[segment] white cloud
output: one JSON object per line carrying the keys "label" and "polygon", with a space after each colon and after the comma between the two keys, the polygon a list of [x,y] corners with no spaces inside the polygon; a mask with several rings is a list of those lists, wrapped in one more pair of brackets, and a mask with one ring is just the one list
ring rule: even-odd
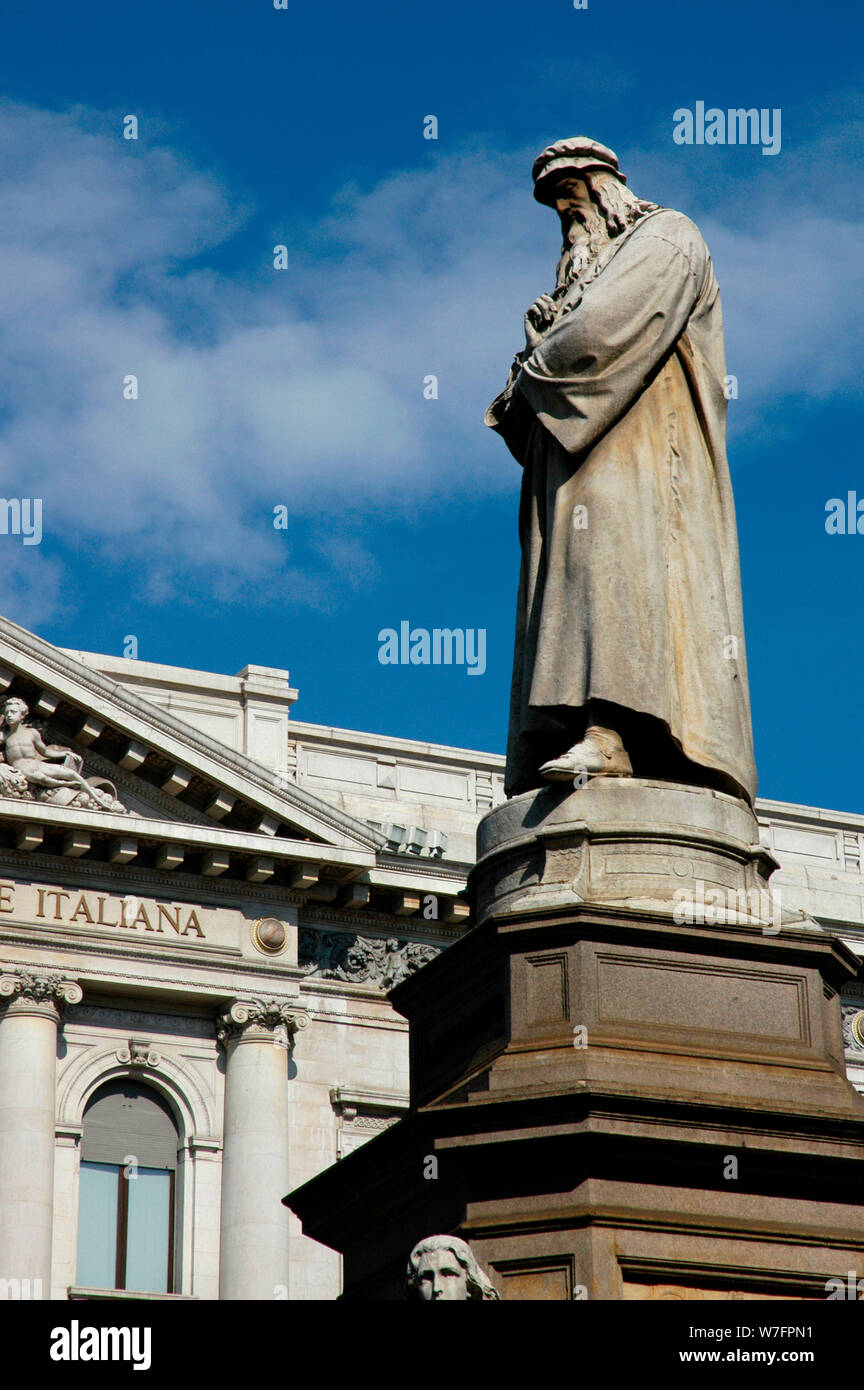
{"label": "white cloud", "polygon": [[38,554],[35,547],[24,547],[20,538],[5,535],[0,538],[0,553],[2,560],[0,567],[0,613],[26,627],[37,630],[46,623],[67,618],[71,613],[71,604],[63,598],[63,569],[56,561]]}
{"label": "white cloud", "polygon": [[864,285],[860,226],[840,216],[800,210],[797,216],[784,214],[760,227],[728,227],[706,218],[701,227],[712,249],[723,294],[729,370],[738,374],[747,410],[768,415],[778,397],[810,397],[820,401],[833,394],[860,389],[860,362],[864,336],[860,310]]}
{"label": "white cloud", "polygon": [[[54,113],[0,106],[3,300],[0,304],[0,462],[6,493],[43,497],[45,531],[147,570],[151,594],[222,592],[278,572],[307,603],[327,603],[337,585],[362,583],[373,562],[358,542],[365,517],[379,509],[408,510],[458,489],[479,496],[516,483],[515,464],[482,424],[482,410],[499,388],[521,338],[521,311],[551,282],[558,243],[555,220],[529,197],[530,150],[496,156],[479,147],[385,179],[371,191],[341,190],[323,224],[293,231],[288,271],[272,270],[270,237],[261,236],[259,262],[230,277],[200,263],[250,218],[250,208],[214,176],[196,169],[170,148],[123,141],[91,112]],[[702,222],[721,275],[730,345],[729,368],[742,380],[742,413],[783,393],[823,396],[853,380],[854,353],[828,359],[824,345],[857,334],[850,284],[858,271],[857,230],[837,216],[797,207],[791,195],[789,208],[756,221],[712,213]],[[56,599],[59,572],[31,549],[4,609],[21,618],[20,575],[33,571],[34,585],[24,621],[39,623]],[[285,502],[296,520],[301,547],[268,524],[274,505]],[[423,400],[422,379],[431,372],[439,377],[439,400]],[[122,379],[131,372],[139,378],[139,400],[122,399]],[[303,545],[317,558],[314,577],[302,563]],[[650,178],[639,176],[636,188],[651,194]]]}

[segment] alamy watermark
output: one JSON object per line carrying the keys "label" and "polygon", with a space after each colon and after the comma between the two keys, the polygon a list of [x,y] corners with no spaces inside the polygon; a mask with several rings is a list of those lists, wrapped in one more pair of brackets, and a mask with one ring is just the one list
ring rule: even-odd
{"label": "alamy watermark", "polygon": [[673,141],[680,145],[761,145],[763,155],[777,155],[781,148],[781,108],[738,108],[725,110],[718,108],[706,108],[704,101],[697,101],[694,108],[677,108],[673,114]]}
{"label": "alamy watermark", "polygon": [[148,1370],[152,1362],[152,1329],[148,1327],[82,1326],[78,1319],[73,1319],[68,1327],[57,1326],[51,1331],[50,1360],[57,1362],[130,1362],[134,1371]]}
{"label": "alamy watermark", "polygon": [[782,924],[781,890],[774,892],[760,888],[740,889],[720,887],[696,881],[692,887],[677,889],[674,894],[673,920],[679,925],[758,925],[765,935],[775,935],[780,931]]}
{"label": "alamy watermark", "polygon": [[0,1301],[25,1301],[42,1300],[44,1296],[42,1279],[29,1277],[21,1278],[0,1278]]}
{"label": "alamy watermark", "polygon": [[859,1278],[856,1271],[848,1270],[845,1281],[842,1277],[829,1278],[825,1285],[827,1300],[833,1300],[864,1301],[864,1279]]}
{"label": "alamy watermark", "polygon": [[39,545],[42,539],[42,498],[0,498],[0,535],[10,535],[21,536],[24,545]]}
{"label": "alamy watermark", "polygon": [[864,534],[864,496],[860,500],[855,491],[849,490],[845,498],[830,498],[825,505],[826,516],[825,525],[826,533],[830,535],[845,535]]}
{"label": "alamy watermark", "polygon": [[401,620],[398,631],[394,628],[386,628],[379,631],[377,640],[379,644],[378,659],[382,665],[454,665],[465,666],[468,675],[480,676],[486,671],[486,629],[412,628],[408,620]]}

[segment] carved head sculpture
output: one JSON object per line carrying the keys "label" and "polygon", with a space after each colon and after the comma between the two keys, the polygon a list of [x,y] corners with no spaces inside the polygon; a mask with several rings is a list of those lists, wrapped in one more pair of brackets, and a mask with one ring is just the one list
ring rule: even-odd
{"label": "carved head sculpture", "polygon": [[499,1295],[480,1266],[468,1244],[458,1237],[450,1235],[433,1235],[419,1242],[410,1253],[407,1271],[407,1285],[409,1297],[423,1301],[499,1301]]}
{"label": "carved head sculpture", "polygon": [[583,178],[590,173],[604,173],[622,185],[626,185],[626,177],[619,169],[618,157],[612,149],[585,136],[580,135],[559,140],[546,147],[535,159],[532,169],[535,200],[550,206],[555,207],[557,185],[562,178]]}
{"label": "carved head sculpture", "polygon": [[657,205],[639,198],[626,188],[626,177],[619,171],[616,153],[600,143],[583,136],[576,136],[550,144],[536,159],[533,167],[534,195],[537,200],[557,210],[561,221],[563,239],[562,256],[558,268],[558,283],[561,288],[580,275],[609,240],[619,235]]}
{"label": "carved head sculpture", "polygon": [[25,721],[29,713],[29,708],[25,701],[17,697],[12,697],[5,702],[3,708],[3,722],[9,727],[13,729]]}

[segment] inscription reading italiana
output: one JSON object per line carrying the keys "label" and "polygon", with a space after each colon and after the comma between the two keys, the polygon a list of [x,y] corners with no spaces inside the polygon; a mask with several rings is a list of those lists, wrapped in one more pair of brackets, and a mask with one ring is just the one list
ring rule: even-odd
{"label": "inscription reading italiana", "polygon": [[144,901],[132,894],[122,898],[110,895],[0,882],[0,917],[14,915],[30,920],[76,925],[88,925],[165,934],[170,933],[183,937],[205,938],[197,909],[186,905],[161,903],[151,899]]}

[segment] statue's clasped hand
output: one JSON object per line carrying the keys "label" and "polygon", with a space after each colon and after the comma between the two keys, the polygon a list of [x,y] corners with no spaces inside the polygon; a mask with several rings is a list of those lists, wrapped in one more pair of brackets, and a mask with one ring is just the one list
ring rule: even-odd
{"label": "statue's clasped hand", "polygon": [[545,334],[554,321],[555,313],[555,304],[553,298],[548,294],[543,294],[538,297],[526,312],[524,318],[526,345],[529,351],[533,351],[542,341]]}

